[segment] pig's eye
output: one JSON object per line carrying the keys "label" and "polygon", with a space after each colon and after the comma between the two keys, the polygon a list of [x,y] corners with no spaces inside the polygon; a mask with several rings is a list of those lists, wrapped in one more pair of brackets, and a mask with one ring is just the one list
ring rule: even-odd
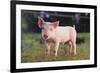
{"label": "pig's eye", "polygon": [[54,29],[50,28],[51,31]]}

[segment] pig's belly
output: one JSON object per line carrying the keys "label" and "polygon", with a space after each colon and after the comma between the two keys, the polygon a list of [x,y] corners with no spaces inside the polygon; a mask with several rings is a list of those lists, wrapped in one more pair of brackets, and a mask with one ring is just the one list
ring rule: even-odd
{"label": "pig's belly", "polygon": [[59,39],[60,43],[65,43],[69,41],[70,39],[70,37],[63,37]]}

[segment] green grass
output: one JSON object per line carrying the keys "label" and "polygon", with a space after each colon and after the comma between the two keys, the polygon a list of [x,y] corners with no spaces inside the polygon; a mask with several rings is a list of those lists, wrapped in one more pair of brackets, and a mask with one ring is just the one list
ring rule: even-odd
{"label": "green grass", "polygon": [[85,60],[90,58],[90,34],[88,33],[78,33],[77,37],[80,38],[84,38],[84,42],[80,43],[77,44],[77,55],[73,56],[71,55],[67,55],[67,53],[65,53],[65,49],[67,49],[66,47],[68,46],[64,45],[60,45],[59,49],[58,50],[58,55],[59,56],[55,57],[53,51],[54,50],[52,47],[51,51],[51,55],[49,56],[45,55],[45,51],[44,40],[42,38],[41,34],[37,33],[22,33],[22,38],[21,42],[22,44],[21,48],[22,46],[21,51],[22,49],[21,54],[21,62],[27,63],[30,62],[37,62],[52,61],[63,61],[67,60],[65,61],[71,60],[69,61],[74,60]]}

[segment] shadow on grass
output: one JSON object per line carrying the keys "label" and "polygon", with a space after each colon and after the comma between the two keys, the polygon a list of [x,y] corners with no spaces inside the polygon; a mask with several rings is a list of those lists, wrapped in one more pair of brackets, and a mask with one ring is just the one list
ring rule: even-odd
{"label": "shadow on grass", "polygon": [[77,37],[76,39],[77,41],[76,42],[77,44],[81,44],[85,42],[85,38],[81,38]]}

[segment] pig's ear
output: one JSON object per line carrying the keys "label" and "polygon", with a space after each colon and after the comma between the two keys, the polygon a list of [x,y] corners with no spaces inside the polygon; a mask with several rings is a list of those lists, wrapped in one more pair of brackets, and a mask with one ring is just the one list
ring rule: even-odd
{"label": "pig's ear", "polygon": [[44,24],[45,20],[44,22],[43,18],[39,17],[38,20],[38,24],[39,28],[42,28]]}
{"label": "pig's ear", "polygon": [[54,29],[55,28],[59,26],[59,21],[57,21],[53,22]]}

